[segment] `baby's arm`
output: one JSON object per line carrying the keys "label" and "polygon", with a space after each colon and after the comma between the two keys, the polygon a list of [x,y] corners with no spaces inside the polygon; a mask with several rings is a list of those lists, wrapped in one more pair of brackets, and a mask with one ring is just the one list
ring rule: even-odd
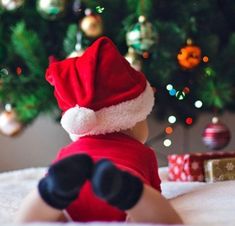
{"label": "baby's arm", "polygon": [[15,220],[17,223],[41,221],[65,221],[65,218],[62,211],[51,207],[44,202],[40,196],[37,189],[35,189],[26,197],[22,204],[18,213],[17,212],[16,220]]}
{"label": "baby's arm", "polygon": [[131,209],[127,211],[127,213],[130,219],[130,221],[135,222],[161,223],[168,224],[183,224],[182,220],[178,214],[173,208],[170,204],[169,201],[164,198],[160,193],[160,192],[147,185],[144,185],[143,193],[140,199],[136,205]]}

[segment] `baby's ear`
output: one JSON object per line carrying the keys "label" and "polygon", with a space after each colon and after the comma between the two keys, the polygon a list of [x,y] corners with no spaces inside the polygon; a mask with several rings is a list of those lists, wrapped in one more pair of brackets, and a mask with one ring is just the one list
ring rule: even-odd
{"label": "baby's ear", "polygon": [[151,86],[152,89],[154,93],[155,94],[157,90],[155,87]]}

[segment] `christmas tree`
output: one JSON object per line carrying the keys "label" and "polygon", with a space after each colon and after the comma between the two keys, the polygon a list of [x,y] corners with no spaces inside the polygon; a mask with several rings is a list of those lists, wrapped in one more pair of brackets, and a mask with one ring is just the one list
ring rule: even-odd
{"label": "christmas tree", "polygon": [[[86,48],[100,36],[105,35],[111,38],[118,47],[120,51],[135,68],[144,72],[151,84],[156,90],[156,99],[158,106],[154,113],[158,119],[165,120],[171,115],[175,116],[179,122],[187,126],[193,124],[201,113],[207,111],[217,114],[227,111],[234,111],[235,107],[234,97],[235,71],[235,2],[231,0],[206,0],[202,1],[189,0],[183,3],[175,0],[169,1],[160,0],[156,1],[152,0],[70,0],[39,0],[35,1],[19,0],[0,0],[0,101],[6,117],[11,113],[11,119],[23,125],[31,123],[40,113],[48,112],[58,116],[52,89],[45,81],[44,76],[49,61],[58,60],[81,55]],[[168,133],[172,130],[168,128]]]}

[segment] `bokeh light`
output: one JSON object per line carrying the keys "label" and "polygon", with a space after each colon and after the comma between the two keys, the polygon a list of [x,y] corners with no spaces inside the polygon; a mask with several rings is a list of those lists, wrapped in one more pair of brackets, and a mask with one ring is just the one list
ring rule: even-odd
{"label": "bokeh light", "polygon": [[187,94],[190,92],[190,88],[188,87],[184,87],[183,91],[186,95]]}
{"label": "bokeh light", "polygon": [[104,9],[104,7],[98,6],[96,8],[97,13],[103,13]]}
{"label": "bokeh light", "polygon": [[215,75],[215,74],[214,70],[210,67],[206,67],[205,70],[205,75],[208,77],[214,77]]}
{"label": "bokeh light", "polygon": [[196,108],[201,108],[203,104],[201,100],[197,100],[197,102],[196,100],[194,104]]}
{"label": "bokeh light", "polygon": [[167,147],[171,146],[172,142],[170,139],[165,139],[163,142],[164,146]]}
{"label": "bokeh light", "polygon": [[208,56],[204,56],[203,58],[203,62],[206,63],[210,60],[209,59]]}
{"label": "bokeh light", "polygon": [[171,96],[175,96],[176,94],[176,90],[174,88],[170,90],[169,93]]}
{"label": "bokeh light", "polygon": [[185,122],[187,125],[191,125],[193,123],[193,119],[191,117],[187,117],[185,121]]}
{"label": "bokeh light", "polygon": [[9,112],[13,109],[12,108],[11,104],[7,103],[5,106],[5,110],[8,112]]}
{"label": "bokeh light", "polygon": [[166,86],[167,91],[168,90],[169,91],[173,89],[173,85],[169,84]]}
{"label": "bokeh light", "polygon": [[148,59],[149,57],[149,53],[147,51],[142,54],[142,55],[144,59]]}
{"label": "bokeh light", "polygon": [[216,122],[217,124],[219,120],[218,117],[213,117],[212,119],[212,123],[216,124]]}
{"label": "bokeh light", "polygon": [[170,127],[166,127],[165,129],[165,133],[169,135],[173,133],[173,128],[169,126]]}
{"label": "bokeh light", "polygon": [[186,94],[182,91],[177,91],[176,94],[177,99],[179,100],[183,100],[185,98]]}
{"label": "bokeh light", "polygon": [[168,117],[168,122],[172,124],[174,124],[176,121],[176,117],[172,115]]}

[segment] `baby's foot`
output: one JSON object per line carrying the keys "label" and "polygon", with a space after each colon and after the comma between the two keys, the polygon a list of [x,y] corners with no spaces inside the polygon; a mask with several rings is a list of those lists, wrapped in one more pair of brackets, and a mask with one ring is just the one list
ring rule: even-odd
{"label": "baby's foot", "polygon": [[143,188],[143,184],[141,180],[137,177],[132,175],[127,172],[119,170],[113,163],[105,159],[100,161],[94,166],[94,170],[91,182],[92,182],[93,191],[97,196],[106,201],[110,204],[122,210],[127,210],[132,208],[139,200],[142,194]]}
{"label": "baby's foot", "polygon": [[38,187],[39,193],[44,201],[49,205],[57,209],[63,209],[67,207],[73,200],[75,200],[78,195],[81,188],[87,179],[91,178],[93,167],[93,161],[88,155],[84,154],[79,154],[77,155],[73,155],[69,157],[65,158],[51,166],[50,167],[46,176],[39,181]]}

